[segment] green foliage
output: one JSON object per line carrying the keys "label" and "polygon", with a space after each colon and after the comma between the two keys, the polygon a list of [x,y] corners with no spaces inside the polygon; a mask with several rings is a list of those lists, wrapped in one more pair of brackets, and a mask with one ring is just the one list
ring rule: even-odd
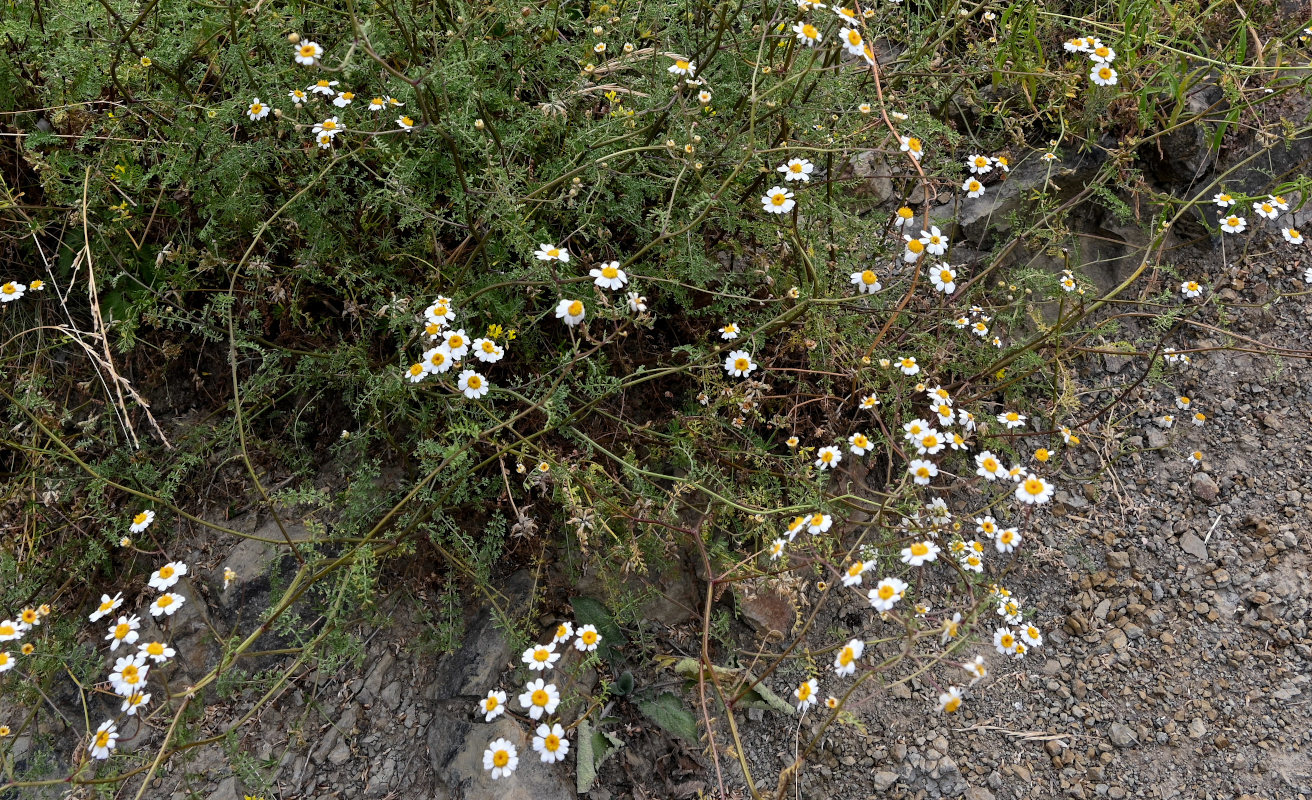
{"label": "green foliage", "polygon": [[654,698],[640,702],[639,707],[642,713],[663,729],[691,743],[696,743],[699,739],[697,720],[677,696],[665,691]]}

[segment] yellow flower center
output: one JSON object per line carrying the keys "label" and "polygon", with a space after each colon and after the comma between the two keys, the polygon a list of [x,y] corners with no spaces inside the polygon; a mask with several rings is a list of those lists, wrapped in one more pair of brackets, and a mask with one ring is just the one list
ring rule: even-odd
{"label": "yellow flower center", "polygon": [[440,366],[445,363],[446,358],[445,354],[440,351],[433,354],[430,358],[430,362],[435,366]]}
{"label": "yellow flower center", "polygon": [[911,152],[919,152],[922,146],[921,142],[918,138],[912,137],[908,139],[908,147]]}
{"label": "yellow flower center", "polygon": [[[316,48],[313,45],[307,44],[300,47],[300,55],[304,57],[310,57],[315,55]],[[322,81],[321,84],[326,84],[326,81]]]}
{"label": "yellow flower center", "polygon": [[944,704],[944,710],[949,713],[954,712],[958,709],[961,703],[961,697],[953,696]]}
{"label": "yellow flower center", "polygon": [[170,578],[174,575],[175,571],[173,567],[166,565],[159,570],[160,577],[166,579]]}
{"label": "yellow flower center", "polygon": [[509,753],[505,750],[497,750],[493,755],[493,765],[499,768],[504,768],[509,762]]}
{"label": "yellow flower center", "polygon": [[1273,207],[1269,204],[1264,203],[1262,206],[1262,211],[1269,213],[1273,211]]}
{"label": "yellow flower center", "polygon": [[866,270],[862,272],[861,277],[862,282],[866,285],[872,285],[878,282],[878,276],[872,270]]}
{"label": "yellow flower center", "polygon": [[534,659],[539,662],[545,662],[550,658],[551,652],[544,648],[538,648],[534,653]]}
{"label": "yellow flower center", "polygon": [[170,594],[165,594],[156,601],[156,605],[162,608],[166,608],[173,604],[173,598]]}
{"label": "yellow flower center", "polygon": [[1035,453],[1035,458],[1041,462],[1045,462],[1049,459],[1050,455],[1049,451],[1045,448],[1039,448]]}
{"label": "yellow flower center", "polygon": [[922,466],[917,468],[916,473],[917,477],[924,478],[930,477],[928,468]]}
{"label": "yellow flower center", "polygon": [[164,646],[160,643],[156,642],[152,642],[147,645],[146,649],[147,653],[153,656],[157,656],[162,655],[164,651]]}
{"label": "yellow flower center", "polygon": [[879,588],[878,593],[881,599],[887,600],[893,597],[895,593],[894,588],[890,585],[884,585]]}
{"label": "yellow flower center", "polygon": [[999,464],[994,458],[985,458],[982,465],[985,470],[989,472],[994,472],[999,468]]}
{"label": "yellow flower center", "polygon": [[400,120],[400,124],[405,127],[412,127],[414,123],[412,119],[407,116],[403,116]]}
{"label": "yellow flower center", "polygon": [[734,361],[735,370],[740,371],[746,371],[750,365],[749,359],[743,358],[739,358]]}
{"label": "yellow flower center", "polygon": [[684,71],[688,70],[690,66],[689,62],[685,60],[681,59],[677,60],[675,65],[678,70]]}
{"label": "yellow flower center", "polygon": [[1042,481],[1036,478],[1029,478],[1024,483],[1024,488],[1026,492],[1032,495],[1037,495],[1042,493],[1044,487]]}
{"label": "yellow flower center", "polygon": [[1111,77],[1111,69],[1106,67],[1099,68],[1099,75],[1102,79],[1106,80]]}
{"label": "yellow flower center", "polygon": [[323,130],[334,130],[337,126],[333,120],[330,119],[323,122],[322,126]]}
{"label": "yellow flower center", "polygon": [[[476,390],[482,387],[482,379],[476,375],[471,375],[467,381],[467,386],[472,389]],[[545,654],[544,656],[538,660],[545,659]]]}
{"label": "yellow flower center", "polygon": [[608,279],[613,279],[618,277],[619,271],[616,267],[608,265],[601,270],[602,276]]}
{"label": "yellow flower center", "polygon": [[1004,544],[1008,544],[1012,542],[1014,538],[1014,534],[1009,530],[1003,532],[1001,536],[1001,540]]}
{"label": "yellow flower center", "polygon": [[122,669],[121,676],[122,681],[129,684],[136,684],[139,680],[139,671],[136,666],[129,664]]}
{"label": "yellow flower center", "polygon": [[380,106],[384,105],[384,100],[381,98],[372,98],[369,104],[376,106]]}
{"label": "yellow flower center", "polygon": [[486,353],[491,354],[495,352],[495,345],[490,341],[485,341],[482,345],[482,350]]}
{"label": "yellow flower center", "polygon": [[776,206],[782,206],[786,202],[787,198],[784,193],[780,192],[771,196],[771,203]]}
{"label": "yellow flower center", "polygon": [[256,103],[251,105],[251,113],[258,115],[262,112],[263,108],[262,104]]}
{"label": "yellow flower center", "polygon": [[567,311],[570,316],[581,316],[584,312],[584,304],[580,301],[576,300],[569,305]]}
{"label": "yellow flower center", "polygon": [[1101,57],[1106,57],[1110,52],[1109,48],[1104,46],[1095,49],[1094,53]]}
{"label": "yellow flower center", "polygon": [[832,451],[825,450],[820,455],[821,460],[827,463],[833,460],[833,455]]}
{"label": "yellow flower center", "polygon": [[[123,639],[131,630],[129,625],[125,623],[121,623],[115,626],[114,635],[116,639]],[[7,631],[0,627],[0,633],[7,633],[12,632],[12,629]]]}
{"label": "yellow flower center", "polygon": [[110,735],[108,731],[102,731],[97,733],[96,742],[96,748],[106,748],[110,739]]}
{"label": "yellow flower center", "polygon": [[911,545],[910,550],[913,556],[919,557],[928,554],[929,550],[928,546],[922,542],[918,542]]}
{"label": "yellow flower center", "polygon": [[812,24],[804,24],[802,30],[803,35],[810,39],[814,39],[818,36],[818,31]]}
{"label": "yellow flower center", "polygon": [[486,700],[485,704],[488,711],[492,711],[498,707],[499,703],[498,699],[494,696],[489,695]]}
{"label": "yellow flower center", "polygon": [[789,164],[790,171],[794,173],[800,173],[804,170],[802,165],[799,161],[798,163]]}
{"label": "yellow flower center", "polygon": [[823,515],[819,514],[815,514],[811,519],[811,525],[818,527],[823,524]]}
{"label": "yellow flower center", "polygon": [[1227,224],[1233,227],[1238,225],[1239,221],[1237,217],[1233,216],[1227,218]]}
{"label": "yellow flower center", "polygon": [[802,683],[798,689],[798,694],[799,700],[805,701],[811,696],[811,688],[809,683]]}
{"label": "yellow flower center", "polygon": [[870,444],[868,438],[859,434],[854,438],[853,443],[856,447],[864,449]]}
{"label": "yellow flower center", "polygon": [[145,511],[133,517],[133,524],[138,525],[143,524],[148,520],[148,516]]}
{"label": "yellow flower center", "polygon": [[37,613],[31,609],[24,609],[21,614],[21,619],[26,623],[30,624],[35,622],[37,618]]}
{"label": "yellow flower center", "polygon": [[1301,238],[1301,234],[1299,231],[1291,229],[1289,233],[1291,239],[1295,239],[1296,240]]}
{"label": "yellow flower center", "polygon": [[545,737],[544,738],[544,746],[546,750],[554,753],[560,748],[561,742],[560,738],[553,733]]}
{"label": "yellow flower center", "polygon": [[421,364],[416,363],[411,365],[409,369],[409,374],[412,376],[417,376],[423,372],[423,368]]}
{"label": "yellow flower center", "polygon": [[1004,648],[1011,648],[1015,643],[1014,637],[1010,634],[1004,634],[1000,639],[1000,645]]}
{"label": "yellow flower center", "polygon": [[549,694],[543,689],[540,689],[533,692],[531,698],[533,705],[541,707],[545,707],[548,703],[550,698]]}
{"label": "yellow flower center", "polygon": [[352,100],[354,97],[354,93],[347,91],[343,91],[345,92],[341,92],[339,96],[347,100]]}
{"label": "yellow flower center", "polygon": [[919,254],[923,252],[925,245],[915,238],[907,242],[907,249],[914,254]]}
{"label": "yellow flower center", "polygon": [[448,346],[454,349],[457,349],[464,346],[464,342],[463,337],[457,334],[454,334],[448,338]]}

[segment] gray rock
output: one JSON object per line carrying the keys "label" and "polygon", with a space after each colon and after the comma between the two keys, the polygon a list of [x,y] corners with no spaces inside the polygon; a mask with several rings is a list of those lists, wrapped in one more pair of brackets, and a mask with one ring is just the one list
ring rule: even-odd
{"label": "gray rock", "polygon": [[349,744],[344,738],[338,740],[337,745],[328,756],[328,761],[335,765],[341,765],[351,758],[351,750]]}
{"label": "gray rock", "polygon": [[391,667],[395,660],[390,652],[385,652],[375,663],[365,681],[360,693],[360,698],[363,702],[370,703],[377,697]]}
{"label": "gray rock", "polygon": [[873,787],[878,791],[886,791],[898,782],[900,777],[898,773],[887,771],[882,771],[876,773],[873,777]]}
{"label": "gray rock", "polygon": [[[497,684],[504,668],[511,659],[511,648],[491,608],[484,607],[464,634],[462,647],[455,652],[441,658],[437,665],[435,678],[427,693],[428,698],[445,700],[465,696],[479,696]],[[509,600],[508,608],[520,607],[527,597],[532,585],[532,575],[526,571],[520,571],[511,576],[501,588]]]}
{"label": "gray rock", "polygon": [[[528,727],[503,717],[490,724],[470,721],[466,708],[464,719],[453,719],[449,725],[434,725],[430,730],[429,744],[436,761],[439,754],[432,749],[435,730],[440,740],[442,763],[435,765],[439,777],[453,796],[472,798],[497,798],[501,800],[565,800],[576,796],[568,771],[559,764],[543,764],[533,751]],[[483,754],[487,744],[497,738],[506,738],[516,747],[519,763],[512,780],[491,781],[489,772],[483,769]]]}
{"label": "gray rock", "polygon": [[1187,553],[1199,559],[1204,561],[1208,559],[1208,553],[1205,543],[1195,534],[1191,531],[1187,531],[1181,536],[1180,543],[1180,547]]}
{"label": "gray rock", "polygon": [[1137,744],[1138,740],[1137,736],[1134,730],[1128,726],[1118,722],[1115,722],[1110,725],[1108,733],[1111,741],[1116,747],[1123,748],[1127,748]]}
{"label": "gray rock", "polygon": [[388,685],[383,691],[380,697],[383,704],[390,710],[395,711],[400,703],[402,693],[405,687],[401,681],[397,680]]}
{"label": "gray rock", "polygon": [[989,789],[981,787],[971,787],[965,790],[964,800],[994,800],[995,796]]}
{"label": "gray rock", "polygon": [[1131,566],[1129,553],[1121,551],[1111,551],[1107,553],[1107,560],[1108,566],[1114,569],[1127,569]]}
{"label": "gray rock", "polygon": [[1207,503],[1212,503],[1217,499],[1220,490],[1214,479],[1208,473],[1202,472],[1195,472],[1191,478],[1190,482],[1191,490],[1195,496]]}
{"label": "gray rock", "polygon": [[242,800],[243,796],[235,776],[230,776],[219,783],[218,788],[207,797],[207,800]]}

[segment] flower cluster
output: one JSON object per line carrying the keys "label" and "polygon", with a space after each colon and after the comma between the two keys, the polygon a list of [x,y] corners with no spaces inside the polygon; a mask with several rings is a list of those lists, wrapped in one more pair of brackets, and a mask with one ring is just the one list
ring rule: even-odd
{"label": "flower cluster", "polygon": [[7,280],[0,284],[0,304],[6,304],[20,299],[29,291],[35,292],[42,291],[45,285],[41,279],[32,279],[26,284],[12,280]]}
{"label": "flower cluster", "polygon": [[[129,613],[116,615],[125,602],[120,591],[113,596],[102,594],[99,604],[87,617],[91,623],[108,617],[112,620],[104,637],[111,653],[117,653],[121,646],[127,652],[115,658],[107,680],[112,691],[122,699],[120,712],[133,717],[151,702],[152,694],[146,691],[148,677],[152,668],[165,664],[177,655],[176,650],[165,642],[154,640],[146,642],[140,641],[142,617]],[[186,603],[186,598],[174,590],[180,579],[189,573],[187,564],[179,560],[164,564],[151,574],[147,585],[161,593],[149,605],[150,615],[156,617],[170,617]],[[97,760],[107,760],[117,746],[118,734],[117,720],[105,720],[93,735],[87,751]],[[143,511],[133,518],[130,528],[134,533],[144,531],[155,519],[154,511]],[[135,653],[129,649],[135,645]]]}
{"label": "flower cluster", "polygon": [[[497,339],[504,335],[507,343],[515,338],[515,331],[504,332],[499,324],[491,326],[487,336],[471,340],[464,328],[455,328],[452,324],[456,317],[451,298],[440,296],[424,309],[424,327],[422,335],[429,343],[437,342],[423,352],[420,358],[406,369],[405,377],[411,383],[419,383],[432,376],[448,373],[468,355],[485,364],[495,364],[505,356],[505,346],[498,344]],[[478,399],[487,394],[490,388],[487,378],[477,370],[466,368],[457,374],[456,389],[469,399]]]}
{"label": "flower cluster", "polygon": [[[1234,212],[1233,207],[1238,204],[1239,199],[1223,191],[1213,196],[1212,201],[1221,212],[1218,222],[1221,230],[1226,233],[1236,234],[1245,232],[1249,227],[1246,218]],[[1268,195],[1264,198],[1250,200],[1253,211],[1258,218],[1273,222],[1277,221],[1282,213],[1289,211],[1289,202],[1283,195]],[[1305,237],[1297,228],[1290,225],[1280,228],[1281,235],[1289,245],[1303,245]]]}
{"label": "flower cluster", "polygon": [[[1004,435],[1022,435],[1032,424],[1028,416],[1014,409],[974,410],[961,406],[944,385],[915,384],[915,397],[923,397],[927,413],[902,423],[896,452],[905,455],[911,487],[930,487],[942,473],[965,479],[984,495],[982,512],[973,515],[975,536],[967,538],[946,531],[962,531],[943,497],[933,497],[922,511],[903,516],[901,543],[891,567],[869,546],[836,570],[842,588],[860,591],[881,620],[905,625],[903,615],[921,617],[931,614],[929,603],[914,600],[913,587],[924,585],[916,571],[946,568],[967,575],[984,575],[992,552],[1001,561],[993,568],[1000,571],[1022,545],[1035,508],[1052,501],[1056,486],[1023,461],[1008,467],[993,450],[979,448],[978,439],[993,430]],[[1003,609],[1003,625],[1022,627],[996,634],[995,646],[1005,645],[1007,654],[1020,656],[1043,641],[1038,627],[1025,622],[1019,605],[1005,588],[993,587],[991,604]],[[833,530],[836,521],[828,514],[815,512],[792,518],[766,550],[772,561],[781,558],[802,531],[816,536]],[[848,436],[845,448],[828,444],[816,450],[812,467],[823,472],[841,466],[845,451],[858,458],[875,450],[875,444],[867,433],[859,429]],[[855,638],[837,650],[833,668],[839,678],[857,672],[868,641]],[[880,365],[899,374],[887,391],[900,394],[897,382],[921,377],[922,367],[913,355],[882,360]],[[820,688],[817,679],[809,677],[792,691],[801,711],[815,703]],[[940,629],[945,643],[960,634],[963,618],[960,612],[943,617]],[[964,695],[959,687],[951,687],[939,697],[939,709],[950,713],[959,707]],[[880,407],[876,392],[863,395],[857,409],[870,412]],[[1015,524],[1000,523],[997,517],[1009,501],[1019,516]],[[1040,467],[1052,457],[1045,447],[1033,452],[1033,462]],[[1067,428],[1060,429],[1065,444],[1078,444],[1078,438]],[[981,676],[982,661],[962,666]],[[971,308],[971,316],[987,322],[980,309]],[[871,578],[872,569],[884,573]]]}
{"label": "flower cluster", "polygon": [[[563,761],[569,752],[570,744],[560,720],[552,720],[562,697],[556,683],[548,683],[543,676],[528,681],[517,700],[532,721],[537,723],[531,745],[542,762],[550,764]],[[573,648],[583,654],[595,652],[603,638],[594,625],[586,624],[577,627],[568,620],[558,625],[549,642],[532,646],[523,652],[521,660],[531,673],[545,673],[556,666],[562,655],[557,646]],[[489,743],[483,754],[483,765],[493,780],[510,776],[518,766],[519,756],[514,744],[502,737]],[[505,691],[493,689],[479,702],[477,712],[488,723],[507,712],[507,695]]]}
{"label": "flower cluster", "polygon": [[[402,108],[404,103],[387,94],[374,95],[366,102],[356,93],[348,89],[338,89],[339,81],[322,78],[302,89],[292,88],[286,96],[296,109],[301,109],[312,101],[322,100],[343,111],[355,105],[367,106],[368,110],[376,113]],[[321,149],[330,149],[339,134],[344,133],[347,129],[339,114],[334,114],[314,123],[298,123],[298,127],[310,127],[314,143]],[[315,41],[301,41],[294,33],[291,37],[295,63],[309,67],[318,66],[325,50]],[[282,113],[257,96],[246,107],[245,114],[253,122],[262,121],[271,114],[281,119]],[[417,125],[416,121],[405,113],[395,119],[395,127],[389,131],[409,133]],[[374,130],[370,133],[380,133],[385,131]]]}
{"label": "flower cluster", "polygon": [[1090,81],[1099,86],[1108,86],[1115,85],[1118,81],[1118,72],[1111,66],[1116,57],[1116,52],[1095,37],[1079,37],[1066,41],[1062,47],[1069,53],[1085,53],[1092,63],[1092,67],[1089,75]]}

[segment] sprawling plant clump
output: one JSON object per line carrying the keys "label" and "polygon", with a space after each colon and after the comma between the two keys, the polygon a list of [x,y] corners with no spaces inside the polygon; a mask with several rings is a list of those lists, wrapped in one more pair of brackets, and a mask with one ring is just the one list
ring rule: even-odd
{"label": "sprawling plant clump", "polygon": [[[1301,248],[1291,217],[1308,183],[1298,174],[1226,186],[1230,172],[1200,169],[1183,190],[1150,175],[1183,135],[1206,163],[1254,126],[1265,149],[1306,136],[1297,123],[1268,120],[1267,108],[1298,87],[1281,76],[1303,32],[1291,28],[1253,55],[1249,33],[1274,22],[1189,3],[1088,3],[887,3],[846,8],[815,3],[212,3],[43,0],[8,11],[0,70],[0,315],[5,433],[0,645],[3,735],[35,731],[44,696],[74,684],[87,727],[51,741],[72,781],[145,786],[175,754],[231,734],[251,715],[220,722],[193,711],[245,679],[271,696],[304,663],[328,672],[360,654],[356,630],[397,587],[439,593],[447,610],[468,590],[496,603],[527,649],[515,692],[474,686],[487,721],[510,709],[544,762],[578,756],[581,782],[605,756],[603,700],[633,691],[631,674],[617,689],[612,656],[638,605],[635,584],[693,563],[706,581],[700,656],[674,666],[697,686],[691,712],[662,698],[660,722],[703,736],[723,793],[729,758],[755,794],[732,712],[748,698],[788,708],[764,687],[779,664],[804,656],[812,676],[791,691],[799,709],[850,722],[847,699],[912,676],[941,685],[940,712],[955,712],[986,667],[972,646],[1019,659],[1044,637],[1006,586],[1056,491],[1078,492],[1065,455],[1107,408],[1075,393],[1071,370],[1104,346],[1150,359],[1153,382],[1190,362],[1180,327],[1214,298],[1206,275],[1181,274],[1168,253],[1186,237]],[[251,539],[225,521],[255,506],[271,513],[294,572],[253,627],[213,635],[217,660],[185,680],[164,668],[176,655],[169,621],[245,577],[187,563],[182,532]],[[535,614],[505,606],[496,581],[513,567],[545,559],[556,565],[564,598],[579,575],[599,575],[608,590],[540,646]],[[753,672],[726,669],[733,645],[718,624],[730,586],[740,599],[768,589],[810,609]],[[839,638],[811,625],[824,601],[855,591],[872,606],[865,621]],[[1137,234],[1113,269],[1080,221],[1091,214]],[[296,663],[255,675],[240,670],[272,630]],[[562,697],[551,670],[600,669],[606,677],[592,693]],[[484,755],[490,779],[512,778],[521,752],[499,737]],[[1123,338],[1118,316],[1154,318],[1153,337]],[[118,735],[153,728],[152,748],[118,752]],[[1207,398],[1183,399],[1169,413],[1206,421]],[[814,742],[776,782],[781,794]]]}

